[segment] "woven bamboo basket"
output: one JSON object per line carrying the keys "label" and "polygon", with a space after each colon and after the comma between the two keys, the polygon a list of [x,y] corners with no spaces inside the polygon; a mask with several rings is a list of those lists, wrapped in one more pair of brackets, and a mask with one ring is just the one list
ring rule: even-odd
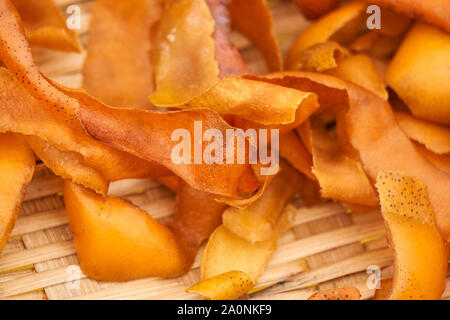
{"label": "woven bamboo basket", "polygon": [[[28,188],[19,218],[0,258],[0,299],[198,299],[198,296],[187,294],[185,289],[200,280],[201,249],[191,270],[182,277],[171,279],[148,278],[122,283],[101,282],[90,279],[80,270],[62,198],[62,180],[51,173],[44,167],[40,167]],[[393,255],[387,244],[383,221],[379,210],[352,214],[348,212],[339,204],[329,203],[314,207],[303,207],[299,201],[294,201],[289,208],[295,215],[292,228],[279,239],[279,246],[262,275],[254,292],[248,295],[250,299],[305,299],[318,290],[352,285],[360,289],[363,299],[370,299],[376,292],[367,285],[370,276],[367,272],[368,266],[380,267],[382,279],[392,276]],[[111,185],[110,193],[128,199],[145,210],[154,217],[163,221],[169,220],[175,209],[175,195],[157,182],[153,180],[140,179],[119,181]],[[73,54],[34,50],[34,56],[42,72],[63,85],[81,88],[82,78],[81,70],[85,54]],[[290,1],[269,1],[275,20],[275,30],[281,49],[285,52],[295,38],[308,24]],[[256,73],[265,73],[265,65],[259,53],[242,37],[233,33],[233,39],[252,71]],[[78,32],[82,43],[86,46],[92,1],[57,0],[62,9],[73,3],[81,6],[82,18],[81,28]],[[443,298],[450,299],[450,275]]]}

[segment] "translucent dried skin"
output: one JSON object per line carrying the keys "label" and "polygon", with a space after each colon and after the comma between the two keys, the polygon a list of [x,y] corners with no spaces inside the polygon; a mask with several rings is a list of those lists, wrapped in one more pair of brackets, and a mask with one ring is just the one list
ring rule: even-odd
{"label": "translucent dried skin", "polygon": [[283,72],[260,77],[260,80],[299,89],[304,91],[315,92],[318,96],[320,105],[340,105],[342,92],[346,92],[348,104],[348,110],[345,114],[345,123],[351,144],[358,152],[365,172],[371,179],[375,180],[379,171],[384,170],[401,171],[408,175],[417,177],[428,189],[431,203],[435,213],[438,227],[445,240],[450,241],[450,220],[448,213],[450,206],[450,182],[449,175],[435,167],[418,153],[413,144],[401,129],[396,121],[390,105],[379,97],[361,88],[337,78],[320,74],[301,72]]}
{"label": "translucent dried skin", "polygon": [[376,94],[386,101],[388,98],[388,94],[386,87],[370,57],[363,54],[358,54],[347,57],[341,60],[336,68],[327,71],[327,73],[351,82],[360,86]]}
{"label": "translucent dried skin", "polygon": [[[112,181],[127,178],[136,177],[156,176],[167,173],[164,168],[155,165],[119,150],[114,149],[99,142],[87,135],[79,120],[75,118],[71,122],[66,121],[64,111],[57,112],[58,106],[53,110],[40,101],[31,96],[6,69],[0,68],[0,102],[2,106],[0,110],[0,132],[9,131],[38,137],[61,151],[79,154],[85,164],[101,173],[108,181]],[[93,190],[99,190],[103,189],[101,185]],[[76,171],[70,172],[73,176]]]}
{"label": "translucent dried skin", "polygon": [[[86,105],[81,111],[81,119],[86,130],[94,137],[108,144],[137,156],[145,160],[153,161],[166,167],[196,189],[218,195],[238,199],[250,198],[262,185],[247,160],[246,164],[226,164],[226,152],[223,152],[222,164],[213,163],[208,165],[203,161],[199,164],[195,164],[195,144],[198,139],[203,139],[194,135],[195,121],[201,121],[202,125],[201,129],[203,133],[210,129],[220,130],[222,137],[226,137],[226,129],[231,129],[216,112],[204,109],[181,111],[166,113],[162,113],[139,110],[120,109],[99,105]],[[191,146],[190,164],[176,164],[172,159],[171,154],[174,147],[181,142],[171,140],[172,133],[178,129],[185,129],[192,138],[187,140],[187,145]],[[199,150],[202,156],[209,143],[203,143]],[[237,156],[237,144],[235,144],[234,152]],[[248,155],[248,146],[245,151]]]}
{"label": "translucent dried skin", "polygon": [[194,260],[198,250],[203,242],[209,238],[214,231],[222,222],[222,214],[227,206],[225,204],[217,202],[214,198],[214,195],[194,189],[184,184],[179,189],[177,197],[177,209],[174,216],[174,220],[172,224],[172,229],[178,240],[183,247],[186,254],[188,263],[191,264]]}
{"label": "translucent dried skin", "polygon": [[410,138],[422,144],[428,149],[437,154],[445,154],[450,153],[450,128],[438,125],[418,119],[406,113],[400,112],[395,112],[396,119],[400,126]]}
{"label": "translucent dried skin", "polygon": [[434,0],[431,6],[428,2],[417,0],[374,0],[376,1],[369,0],[370,4],[378,4],[389,8],[412,18],[418,18],[432,24],[434,24],[443,28],[450,32],[450,3],[446,0]]}
{"label": "translucent dried skin", "polygon": [[166,106],[181,105],[210,89],[219,79],[219,73],[218,64],[215,58],[215,45],[212,37],[215,25],[209,9],[204,0],[181,0],[170,2],[162,17],[155,42],[154,59],[156,90],[151,96],[151,103],[160,106]]}
{"label": "translucent dried skin", "polygon": [[240,0],[230,0],[229,9],[233,29],[235,29],[251,40],[256,47],[260,50],[264,57],[270,71],[278,71],[282,69],[282,59],[277,40],[276,40],[272,30],[273,26],[273,19],[271,13],[268,8],[265,0],[248,0],[244,1]]}
{"label": "translucent dried skin", "polygon": [[321,72],[338,67],[338,63],[345,57],[349,56],[350,52],[345,48],[336,42],[332,41],[325,42],[314,45],[307,49],[301,52],[297,58],[297,65],[294,70],[299,70],[317,72]]}
{"label": "translucent dried skin", "polygon": [[[368,5],[357,0],[330,13],[314,23],[303,32],[299,36],[289,51],[287,58],[286,65],[287,69],[291,70],[295,70],[298,63],[297,59],[302,51],[305,50],[314,45],[328,41],[339,31],[344,30],[346,34],[347,32],[344,27],[350,24],[354,20],[359,18],[366,9]],[[352,27],[353,32],[357,32],[357,28]],[[348,38],[347,34],[344,38]]]}
{"label": "translucent dried skin", "polygon": [[360,300],[361,296],[360,292],[357,288],[353,287],[347,287],[343,288],[338,288],[321,291],[314,294],[310,297],[309,296],[308,300]]}
{"label": "translucent dried skin", "polygon": [[[150,57],[150,53],[153,48],[150,40],[152,28],[156,26],[162,13],[162,0],[136,0],[126,1],[100,0],[94,2],[90,27],[87,54],[83,69],[83,86],[89,94],[109,105],[117,107],[125,107],[146,109],[151,107],[148,97],[154,89],[153,70]],[[122,47],[126,42],[126,50]]]}
{"label": "translucent dried skin", "polygon": [[229,271],[231,272],[224,273],[202,281],[194,285],[187,289],[187,293],[195,293],[202,296],[208,300],[234,300],[242,296],[252,288],[254,284],[250,277],[245,272],[237,271]]}
{"label": "translucent dried skin", "polygon": [[331,137],[330,135],[320,123],[314,122],[311,125],[312,157],[313,157],[313,173],[316,177],[320,185],[322,197],[367,206],[376,206],[377,200],[374,191],[368,178],[361,164],[344,154],[340,149],[336,140]]}
{"label": "translucent dried skin", "polygon": [[6,242],[14,226],[21,207],[26,188],[32,178],[35,166],[35,159],[33,153],[26,144],[17,135],[10,134],[0,134],[0,177],[1,181],[0,188],[0,254],[3,249]]}
{"label": "translucent dried skin", "polygon": [[313,0],[294,0],[298,6],[300,10],[307,18],[311,19],[315,19],[319,18],[333,10],[337,8],[342,0],[319,0],[321,1]]}
{"label": "translucent dried skin", "polygon": [[301,186],[299,174],[287,163],[281,162],[281,171],[273,178],[271,182],[266,188],[262,196],[245,209],[231,208],[226,209],[223,215],[223,225],[229,230],[244,239],[252,243],[271,240],[277,238],[279,231],[279,225],[283,210],[288,201],[300,190]]}
{"label": "translucent dried skin", "polygon": [[306,118],[318,108],[317,100],[314,94],[308,93],[247,79],[235,77],[231,77],[220,80],[210,91],[195,98],[188,103],[189,108],[208,108],[225,115],[233,115],[265,125],[270,125],[291,124],[300,119],[300,121]]}
{"label": "translucent dried skin", "polygon": [[167,277],[174,277],[185,272],[186,268],[184,253],[171,230],[159,222],[151,218],[149,214],[123,200],[113,197],[102,197],[80,186],[66,180],[64,186],[64,198],[72,232],[81,268],[85,274],[94,279],[106,281],[126,281],[150,276]]}
{"label": "translucent dried skin", "polygon": [[78,40],[78,36],[74,31],[67,28],[66,20],[60,8],[51,0],[30,1],[26,0],[12,0],[12,2],[19,13],[24,25],[25,31],[29,40],[32,45],[49,49],[64,51],[81,52],[82,48]]}
{"label": "translucent dried skin", "polygon": [[241,75],[249,72],[247,67],[237,48],[233,44],[230,37],[231,27],[231,19],[229,9],[230,0],[205,0],[209,8],[215,23],[213,36],[215,47],[215,58],[217,61],[219,69],[219,78],[221,79],[225,77]]}
{"label": "translucent dried skin", "polygon": [[446,284],[446,274],[448,266],[448,250],[435,224],[435,217],[428,197],[427,188],[418,179],[410,177],[398,172],[384,171],[379,172],[376,185],[379,192],[382,211],[389,232],[391,244],[395,251],[395,268],[392,286],[387,298],[393,300],[440,299]]}
{"label": "translucent dried skin", "polygon": [[201,267],[201,279],[205,280],[230,271],[237,270],[245,272],[255,283],[276,248],[276,240],[273,239],[268,241],[258,242],[253,244],[236,235],[223,226],[219,226],[211,236],[204,250]]}
{"label": "translucent dried skin", "polygon": [[303,143],[300,138],[294,130],[290,132],[285,134],[280,137],[280,155],[292,165],[296,169],[314,181],[316,179],[312,172],[312,158],[310,153],[306,149]]}
{"label": "translucent dried skin", "polygon": [[33,151],[44,163],[52,172],[64,179],[69,179],[76,183],[81,185],[105,196],[108,192],[109,182],[99,171],[88,166],[84,162],[81,155],[75,152],[67,151],[62,151],[57,148],[48,142],[36,136],[24,136],[24,139]]}
{"label": "translucent dried skin", "polygon": [[447,125],[450,125],[450,61],[448,57],[450,54],[450,35],[436,27],[422,23],[416,23],[416,25],[410,30],[389,66],[386,75],[387,82],[390,86],[408,106],[413,114],[420,118]]}

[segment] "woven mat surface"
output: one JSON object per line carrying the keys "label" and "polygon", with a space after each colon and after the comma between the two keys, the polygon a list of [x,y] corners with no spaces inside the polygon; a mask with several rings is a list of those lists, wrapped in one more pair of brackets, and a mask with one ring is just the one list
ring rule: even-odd
{"label": "woven mat surface", "polygon": [[[87,278],[80,270],[62,198],[62,180],[54,175],[45,168],[41,168],[35,175],[28,189],[20,216],[0,258],[0,299],[195,299],[199,297],[185,293],[185,289],[200,280],[200,266],[201,250],[193,267],[186,275],[173,279],[148,278],[124,283],[99,282]],[[295,215],[293,227],[280,238],[278,248],[259,281],[257,288],[264,288],[269,285],[295,276],[295,291],[279,285],[275,290],[258,290],[249,299],[305,299],[318,290],[351,285],[358,287],[364,299],[372,298],[374,291],[367,286],[368,277],[367,268],[371,265],[381,269],[381,277],[386,278],[392,275],[393,256],[387,245],[382,218],[378,210],[355,214],[348,213],[341,205],[330,203],[314,207],[304,207],[297,201],[289,206]],[[156,181],[142,179],[115,182],[111,185],[110,193],[128,199],[161,221],[169,220],[175,209],[175,195]],[[73,54],[34,50],[35,59],[43,73],[62,84],[71,87],[81,87],[82,81],[81,68],[86,54]],[[269,1],[275,20],[275,32],[284,53],[296,37],[308,24],[289,1]],[[256,73],[265,73],[265,66],[260,55],[243,37],[233,33],[233,39],[252,71]],[[81,43],[86,47],[92,1],[57,0],[63,9],[72,3],[81,6],[82,18],[80,34]],[[443,298],[450,299],[450,276]]]}

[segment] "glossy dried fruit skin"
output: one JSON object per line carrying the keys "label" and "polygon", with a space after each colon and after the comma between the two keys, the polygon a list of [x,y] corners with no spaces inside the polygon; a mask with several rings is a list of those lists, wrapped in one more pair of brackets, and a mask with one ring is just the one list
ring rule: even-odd
{"label": "glossy dried fruit skin", "polygon": [[0,223],[0,254],[3,249],[6,242],[14,226],[21,207],[26,188],[32,178],[35,166],[35,159],[33,153],[26,143],[18,136],[9,133],[5,134],[0,134]]}
{"label": "glossy dried fruit skin", "polygon": [[388,229],[391,245],[395,251],[395,267],[392,287],[386,298],[394,300],[440,299],[446,284],[446,274],[448,266],[448,250],[435,224],[435,217],[428,196],[427,188],[417,179],[398,172],[387,171],[383,170],[379,172],[376,185],[379,192],[382,211],[385,222]]}
{"label": "glossy dried fruit skin", "polygon": [[151,96],[151,102],[158,106],[172,106],[181,105],[210,89],[219,79],[219,71],[218,64],[215,58],[215,45],[213,37],[215,24],[208,6],[204,0],[182,0],[178,1],[170,1],[161,19],[156,37],[153,61],[155,69],[156,90]]}
{"label": "glossy dried fruit skin", "polygon": [[321,291],[314,294],[307,299],[309,300],[360,300],[361,296],[360,292],[357,288],[353,287],[347,287],[343,288],[338,288],[326,290]]}
{"label": "glossy dried fruit skin", "polygon": [[102,197],[78,185],[66,180],[64,184],[64,198],[71,228],[81,268],[85,274],[94,279],[106,281],[126,281],[150,276],[165,277],[174,277],[186,272],[186,265],[185,256],[173,232],[163,224],[151,218],[147,212],[141,210],[130,203],[115,197]]}
{"label": "glossy dried fruit skin", "polygon": [[202,281],[194,285],[187,289],[187,293],[195,293],[200,295],[209,300],[234,300],[242,296],[249,291],[254,284],[250,277],[244,272],[234,270],[229,272],[215,276],[211,278]]}
{"label": "glossy dried fruit skin", "polygon": [[12,0],[12,2],[19,13],[25,29],[26,33],[31,45],[54,50],[74,52],[81,52],[82,48],[75,31],[68,28],[66,24],[66,19],[61,10],[52,0],[41,0],[37,1],[19,0]]}
{"label": "glossy dried fruit skin", "polygon": [[[4,93],[0,97],[0,102],[3,107],[0,110],[0,132],[8,131],[37,137],[47,142],[67,156],[71,154],[75,157],[72,161],[78,161],[76,157],[85,165],[98,171],[108,182],[124,178],[152,176],[154,174],[165,174],[156,167],[148,162],[126,153],[107,146],[87,135],[79,120],[75,118],[72,122],[65,122],[65,115],[60,112],[51,109],[40,101],[31,96],[27,90],[18,82],[8,70],[0,68],[0,90]],[[96,191],[104,190],[104,184],[99,177],[97,181],[102,183],[95,185],[94,176],[84,175],[90,182],[80,177],[79,183],[84,180],[83,184],[88,185]],[[77,171],[71,171],[70,175],[75,175]]]}
{"label": "glossy dried fruit skin", "polygon": [[109,105],[117,107],[125,107],[141,109],[152,108],[148,98],[154,89],[153,68],[151,61],[151,54],[154,49],[151,42],[152,30],[156,27],[162,13],[162,0],[130,0],[126,1],[104,0],[94,1],[88,39],[87,54],[83,68],[83,86],[89,94]]}
{"label": "glossy dried fruit skin", "polygon": [[446,125],[450,125],[450,59],[447,58],[450,54],[450,35],[444,31],[434,26],[418,22],[414,26],[409,32],[389,65],[386,74],[386,79],[388,84],[406,104],[415,116],[422,119]]}

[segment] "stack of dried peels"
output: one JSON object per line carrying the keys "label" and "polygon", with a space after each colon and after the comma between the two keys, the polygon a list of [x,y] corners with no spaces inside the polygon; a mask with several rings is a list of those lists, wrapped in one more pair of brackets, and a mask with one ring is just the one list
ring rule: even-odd
{"label": "stack of dried peels", "polygon": [[[64,198],[81,268],[86,275],[96,280],[125,281],[149,276],[176,277],[188,271],[202,243],[207,242],[201,265],[202,282],[188,289],[208,299],[237,299],[253,288],[275,249],[278,237],[290,226],[290,213],[283,208],[298,194],[306,205],[331,199],[356,212],[380,206],[396,256],[394,277],[376,297],[384,299],[439,299],[445,288],[450,230],[450,1],[437,1],[430,7],[419,1],[377,0],[372,16],[365,1],[352,2],[295,0],[303,13],[314,22],[296,38],[284,62],[274,35],[272,17],[265,0],[95,0],[83,73],[83,89],[66,88],[44,76],[33,61],[31,46],[78,53],[82,48],[74,32],[67,27],[63,15],[53,1],[0,0],[0,109],[0,251],[13,227],[25,192],[35,169],[35,155],[53,172],[65,180]],[[167,226],[127,201],[107,195],[110,182],[128,178],[155,178],[177,194],[178,203],[174,219]],[[243,34],[260,50],[270,74],[252,75],[230,37],[231,29]],[[360,299],[356,288],[344,288],[316,294],[310,299]],[[369,19],[380,19],[379,28],[369,28]],[[180,139],[193,138],[180,147]]]}

